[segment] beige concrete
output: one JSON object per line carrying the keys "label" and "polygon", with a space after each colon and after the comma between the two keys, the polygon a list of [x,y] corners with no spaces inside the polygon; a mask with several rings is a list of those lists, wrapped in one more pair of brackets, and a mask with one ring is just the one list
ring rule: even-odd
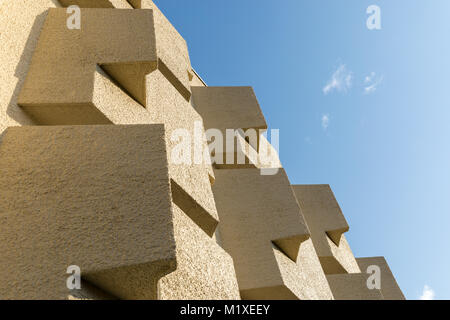
{"label": "beige concrete", "polygon": [[[171,134],[174,130],[183,128],[193,132],[195,120],[201,122],[201,118],[160,70],[153,70],[157,64],[155,36],[151,36],[153,28],[153,10],[82,9],[83,25],[80,31],[67,29],[65,25],[67,15],[64,9],[50,10],[50,15],[45,26],[21,95],[19,104],[40,124],[100,124],[165,123],[168,127],[167,137],[172,150]],[[217,225],[217,215],[209,182],[215,180],[211,166],[202,164],[189,166],[171,165],[171,177],[180,189],[175,200],[208,234],[212,235]],[[148,107],[148,112],[142,110],[120,90],[115,87],[113,81],[98,68],[97,64],[101,64],[106,71],[140,102]],[[142,30],[142,35],[136,35],[134,30]],[[75,91],[73,86],[74,82],[79,85]],[[206,138],[202,147],[206,148]],[[152,73],[146,78],[148,71]],[[62,63],[54,64],[55,60]]]}
{"label": "beige concrete", "polygon": [[[194,106],[204,120],[206,129],[217,129],[223,134],[223,150],[218,149],[214,150],[215,159],[219,161],[214,161],[217,168],[221,169],[242,168],[280,168],[281,164],[278,158],[278,154],[262,134],[267,129],[267,125],[256,97],[251,87],[209,87],[201,86],[197,87],[193,86],[192,89]],[[227,137],[227,130],[241,131],[236,134],[233,140],[234,145],[231,149]],[[259,157],[261,143],[265,143],[269,151],[264,159]],[[254,132],[248,131],[248,129],[255,130]]]}
{"label": "beige concrete", "polygon": [[82,279],[81,284],[81,290],[73,289],[75,290],[70,290],[66,300],[119,300],[118,298],[94,286],[90,283]]}
{"label": "beige concrete", "polygon": [[[221,222],[219,226],[222,243],[225,249],[233,258],[242,299],[288,299],[328,297],[326,281],[317,258],[306,263],[315,264],[308,272],[306,267],[302,268],[303,261],[299,256],[299,248],[302,243],[309,239],[309,231],[304,221],[284,170],[273,176],[262,176],[258,169],[248,169],[232,170],[216,170],[216,182],[213,187],[214,194]],[[307,281],[301,281],[306,277],[311,277],[309,281],[321,284],[315,287],[309,287]]]}
{"label": "beige concrete", "polygon": [[4,169],[0,177],[0,193],[2,197],[0,204],[0,299],[64,299],[69,293],[66,287],[66,268],[71,265],[79,265],[85,278],[98,287],[118,297],[128,299],[156,298],[156,280],[176,269],[176,256],[172,209],[164,130],[162,125],[138,126],[25,127],[8,129],[0,146],[0,167]]}
{"label": "beige concrete", "polygon": [[0,8],[0,104],[0,136],[8,126],[25,125],[33,124],[33,120],[17,106],[17,98],[24,81],[31,59],[34,49],[37,43],[41,28],[45,20],[46,12],[49,7],[55,7],[57,3],[50,0],[17,0],[13,1],[0,1]]}
{"label": "beige concrete", "polygon": [[188,102],[191,96],[190,89],[190,78],[192,75],[189,54],[186,42],[155,4],[150,0],[93,0],[64,0],[59,2],[66,6],[75,4],[83,8],[125,8],[150,9],[154,11],[155,31],[157,45],[158,59],[158,68],[171,82]]}
{"label": "beige concrete", "polygon": [[225,134],[225,129],[267,129],[267,124],[253,90],[251,87],[192,87],[193,100],[195,108],[204,119],[206,129],[213,128],[219,129]]}
{"label": "beige concrete", "polygon": [[144,106],[146,105],[146,95],[145,76],[156,70],[158,66],[153,10],[145,10],[85,9],[81,9],[82,27],[78,30],[71,30],[66,27],[68,15],[65,9],[50,9],[41,33],[24,85],[20,94],[18,104],[33,116],[44,111],[38,109],[43,106],[47,111],[52,105],[69,107],[73,113],[84,113],[87,122],[90,116],[94,117],[94,124],[98,121],[95,115],[95,108],[92,104],[93,80],[96,65],[100,65],[109,74],[133,97]]}
{"label": "beige concrete", "polygon": [[240,299],[239,291],[232,258],[217,243],[198,228],[195,224],[178,206],[174,205],[174,219],[175,237],[177,244],[177,270],[161,279],[159,283],[159,298],[163,300],[182,300],[186,299],[201,300],[231,300]]}
{"label": "beige concrete", "polygon": [[[311,239],[308,239],[301,244],[296,262],[293,261],[286,256],[280,249],[275,246],[273,247],[273,251],[282,276],[283,281],[288,289],[296,295],[295,299],[308,300],[329,300],[333,299],[331,290],[322,269]],[[274,296],[272,292],[272,297]]]}
{"label": "beige concrete", "polygon": [[301,208],[306,221],[311,231],[311,237],[323,268],[326,274],[355,273],[360,273],[360,270],[351,250],[343,234],[349,229],[348,225],[337,202],[331,189],[328,185],[295,185],[293,188]]}
{"label": "beige concrete", "polygon": [[366,272],[370,266],[376,266],[380,268],[381,272],[381,291],[384,299],[389,300],[406,300],[397,282],[394,277],[390,268],[387,262],[384,257],[372,257],[370,258],[357,258],[358,264],[362,272]]}
{"label": "beige concrete", "polygon": [[133,7],[125,0],[57,0],[62,6],[67,7],[72,5],[76,5],[82,8],[113,8],[128,9],[132,9]]}
{"label": "beige concrete", "polygon": [[185,41],[178,32],[154,3],[150,0],[128,0],[129,3],[133,5],[133,7],[141,9],[150,9],[154,11],[155,31],[156,37],[159,69],[171,82],[178,90],[183,97],[184,97],[188,102],[191,96],[189,75],[192,74],[192,70],[187,45]]}
{"label": "beige concrete", "polygon": [[310,185],[302,186],[298,185],[293,187],[301,205],[305,215],[309,218],[310,215],[313,223],[319,220],[322,227],[330,238],[338,246],[340,242],[341,235],[349,230],[349,226],[329,185]]}
{"label": "beige concrete", "polygon": [[276,169],[283,168],[276,149],[271,144],[264,135],[259,135],[258,141],[259,140],[260,149],[258,152],[246,139],[245,132],[241,131],[238,131],[235,136],[235,147],[229,152],[226,148],[226,143],[224,143],[224,150],[218,150],[215,148],[211,152],[212,159],[215,169],[235,169],[248,168],[271,169]]}
{"label": "beige concrete", "polygon": [[[201,150],[207,150],[206,139],[204,135],[204,131],[202,119],[189,103],[182,97],[165,77],[158,70],[147,77],[147,81],[148,87],[152,89],[148,98],[148,112],[152,121],[165,124],[167,133],[167,143],[170,151],[168,155],[170,170],[170,176],[174,182],[172,185],[174,192],[174,200],[208,235],[212,236],[217,226],[218,220],[217,212],[211,188],[211,183],[214,179],[214,175],[211,165],[206,163],[201,158],[197,165],[195,160],[195,139],[199,140]],[[180,129],[187,130],[193,140],[186,145],[191,149],[190,160],[188,163],[177,163],[174,157],[175,148],[182,142],[173,135]],[[196,122],[200,127],[199,137],[195,137],[195,128]]]}
{"label": "beige concrete", "polygon": [[74,4],[84,8],[125,8],[150,9],[154,12],[155,32],[155,39],[157,44],[158,62],[158,68],[177,89],[182,96],[188,101],[191,95],[190,88],[190,78],[192,75],[189,54],[186,42],[155,4],[150,0],[93,0],[63,0],[59,2],[65,6]]}
{"label": "beige concrete", "polygon": [[[245,158],[244,164],[214,165],[218,176],[214,196],[210,186],[215,180],[214,170],[208,162],[176,164],[172,153],[180,143],[172,136],[182,128],[197,139],[188,143],[193,161],[199,151],[209,158],[204,128],[233,129],[267,129],[267,124],[251,87],[208,87],[191,66],[186,42],[151,0],[9,0],[0,2],[0,169],[0,243],[7,244],[0,247],[0,298],[93,300],[116,299],[239,299],[241,294],[243,299],[329,299],[333,298],[372,299],[377,297],[377,292],[367,292],[362,285],[364,277],[343,234],[349,228],[329,187],[305,188],[297,203],[277,153],[264,137],[258,135],[256,141],[242,136],[236,137],[236,152],[241,151]],[[382,284],[387,296],[401,298],[401,294],[385,261],[377,260],[382,269]],[[67,290],[65,269],[72,264],[81,265],[83,276],[82,290]],[[68,30],[66,26],[67,14],[64,8],[47,10],[76,4],[82,8],[82,30]],[[269,148],[269,164],[260,162],[264,144]],[[17,125],[53,125],[57,127],[29,127],[5,129]],[[281,169],[272,176],[262,176],[263,169]],[[328,281],[321,267],[329,274]],[[361,265],[372,260],[360,260]]]}
{"label": "beige concrete", "polygon": [[383,296],[380,290],[376,289],[368,289],[367,282],[368,274],[356,273],[354,274],[343,274],[327,275],[327,279],[331,288],[333,295],[335,300],[383,300]]}
{"label": "beige concrete", "polygon": [[199,76],[195,70],[193,70],[189,73],[192,74],[191,83],[190,82],[191,87],[199,87],[197,86],[203,87],[207,87],[207,85],[205,81]]}

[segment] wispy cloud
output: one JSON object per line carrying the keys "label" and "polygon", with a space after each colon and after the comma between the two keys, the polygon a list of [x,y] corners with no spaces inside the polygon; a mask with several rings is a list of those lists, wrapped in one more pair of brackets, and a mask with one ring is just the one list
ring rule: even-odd
{"label": "wispy cloud", "polygon": [[335,90],[335,91],[344,93],[348,91],[352,86],[353,79],[353,75],[351,71],[347,70],[346,66],[342,63],[333,74],[323,89],[323,93],[326,95],[330,93]]}
{"label": "wispy cloud", "polygon": [[327,130],[329,126],[330,122],[330,118],[329,114],[324,114],[322,117],[321,121],[322,127],[325,130]]}
{"label": "wispy cloud", "polygon": [[365,94],[369,94],[373,93],[377,90],[379,85],[381,84],[383,80],[383,76],[376,76],[378,75],[374,72],[371,72],[371,74],[365,77],[364,84],[365,82],[364,92]]}
{"label": "wispy cloud", "polygon": [[421,296],[420,295],[420,300],[434,300],[435,296],[435,292],[432,288],[427,285],[425,285]]}

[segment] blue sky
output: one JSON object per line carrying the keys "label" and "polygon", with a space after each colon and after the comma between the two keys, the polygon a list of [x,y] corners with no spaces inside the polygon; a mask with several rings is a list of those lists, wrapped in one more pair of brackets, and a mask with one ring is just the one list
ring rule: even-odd
{"label": "blue sky", "polygon": [[[331,185],[351,227],[347,236],[356,257],[385,256],[407,298],[416,299],[422,295],[425,286],[434,291],[436,299],[450,299],[450,254],[447,246],[450,242],[450,89],[450,19],[450,0],[398,0],[394,1],[366,0],[279,0],[155,0],[158,5],[188,42],[193,66],[210,86],[253,85],[267,120],[272,128],[280,129],[280,151],[283,164],[293,184],[307,184],[326,183]],[[366,8],[374,4],[381,8],[382,30],[368,31]]]}

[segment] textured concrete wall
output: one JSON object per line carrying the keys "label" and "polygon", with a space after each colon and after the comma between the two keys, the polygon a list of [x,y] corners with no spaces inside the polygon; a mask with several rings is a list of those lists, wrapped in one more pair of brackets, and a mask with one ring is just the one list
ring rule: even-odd
{"label": "textured concrete wall", "polygon": [[166,276],[159,281],[159,298],[163,300],[178,300],[182,299],[205,300],[240,300],[240,295],[232,258],[215,241],[209,237],[201,230],[194,223],[181,209],[174,205],[174,217],[175,237],[177,244],[177,271]]}
{"label": "textured concrete wall", "polygon": [[[10,26],[15,14],[25,11],[31,14],[18,21],[16,27],[1,31],[3,43],[18,45],[16,51],[2,52],[2,57],[8,57],[12,67],[1,70],[0,75],[5,82],[10,83],[13,76],[20,76],[20,86],[10,88],[2,86],[2,108],[4,93],[13,95],[15,109],[23,118],[22,123],[14,122],[8,116],[9,109],[1,112],[2,130],[12,124],[86,125],[91,124],[125,125],[163,123],[168,131],[163,137],[169,145],[172,131],[182,128],[192,130],[196,121],[200,121],[200,130],[202,130],[201,118],[187,101],[187,94],[175,84],[187,81],[173,78],[173,72],[160,67],[159,52],[165,52],[165,59],[170,60],[170,50],[160,50],[151,35],[154,24],[161,34],[168,21],[154,23],[152,10],[114,11],[113,7],[132,9],[126,1],[65,1],[63,5],[76,4],[82,7],[107,9],[82,9],[82,29],[69,31],[65,27],[67,14],[64,9],[47,13],[48,8],[59,6],[59,2],[35,1],[17,1],[3,6],[11,15],[1,15],[5,26]],[[161,298],[168,297],[187,298],[193,295],[177,290],[188,278],[191,283],[195,278],[199,284],[196,288],[196,293],[203,292],[202,297],[239,298],[231,257],[216,244],[214,234],[217,224],[217,214],[210,184],[214,181],[214,174],[210,165],[202,163],[198,165],[174,165],[171,161],[167,167],[171,192],[165,192],[189,217],[191,234],[176,238],[178,242],[194,245],[199,239],[198,233],[203,233],[210,241],[203,240],[211,262],[221,260],[221,272],[209,276],[211,268],[202,268],[204,260],[198,259],[199,249],[177,251],[178,256],[191,263],[180,264],[180,270],[171,275],[171,282],[178,286],[160,284]],[[89,281],[94,281],[108,292],[106,296],[125,298],[150,298],[156,296],[140,291],[138,284],[122,289],[119,284],[109,284],[108,279],[122,271],[112,270],[90,276]],[[180,59],[179,52],[172,52],[173,61],[184,61],[185,75],[192,70],[186,62],[187,57],[186,50]],[[97,289],[78,294],[79,298],[102,298]],[[27,64],[22,66],[21,73],[13,72],[13,65],[19,61],[26,54]],[[31,35],[34,41],[23,50],[19,40],[23,32],[23,39]],[[172,46],[172,40],[159,38],[158,44]],[[32,31],[26,27],[37,18],[39,23]],[[170,33],[174,38],[182,39],[170,25]],[[17,106],[17,96],[22,92],[22,107]],[[157,66],[151,76],[145,77],[146,73],[153,70],[155,64]],[[178,221],[178,230],[188,228]],[[164,154],[170,162],[170,149]],[[29,187],[39,189],[39,185],[31,183]],[[152,84],[150,88],[138,93],[148,84]],[[23,256],[27,252],[9,252]],[[184,271],[182,267],[188,265],[192,268]],[[149,59],[135,54],[147,54]],[[55,291],[54,297],[64,297]],[[203,136],[204,148],[207,141]],[[27,74],[27,84],[23,85]],[[73,293],[71,297],[76,298],[77,294]],[[78,254],[84,254],[81,248]],[[46,79],[43,84],[39,79]],[[31,10],[23,10],[24,6]]]}
{"label": "textured concrete wall", "polygon": [[224,131],[227,129],[267,129],[267,124],[253,90],[251,87],[192,87],[195,109],[200,113],[205,120],[205,128],[216,128]]}
{"label": "textured concrete wall", "polygon": [[169,79],[174,86],[187,101],[189,101],[191,95],[190,84],[190,76],[192,72],[188,50],[186,42],[153,2],[150,0],[128,0],[135,8],[142,9],[152,9],[154,13],[156,38],[159,61],[159,68],[164,75]]}
{"label": "textured concrete wall", "polygon": [[0,146],[0,168],[4,168],[0,177],[0,193],[2,197],[0,204],[0,298],[5,299],[25,298],[30,299],[61,299],[68,296],[65,271],[69,265],[79,265],[86,280],[120,298],[156,298],[156,283],[163,275],[175,270],[176,264],[174,229],[164,127],[160,125],[128,126],[26,127],[8,129]]}
{"label": "textured concrete wall", "polygon": [[[95,9],[85,8],[81,9],[81,27],[78,31],[67,28],[68,15],[65,8],[49,10],[26,79],[19,97],[19,104],[32,115],[39,115],[44,112],[38,108],[43,107],[46,111],[51,112],[51,106],[65,106],[73,112],[92,114],[96,110],[86,111],[89,106],[92,110],[93,75],[96,65],[100,65],[109,74],[135,99],[143,105],[146,106],[146,87],[145,76],[157,69],[157,56],[155,30],[153,14],[152,10],[133,10]],[[57,123],[51,122],[42,124],[59,124],[66,119],[56,119]],[[96,117],[91,122],[96,123]]]}
{"label": "textured concrete wall", "polygon": [[0,50],[0,135],[8,126],[33,124],[33,120],[17,106],[17,99],[23,85],[31,59],[39,37],[41,29],[44,23],[48,8],[57,6],[55,1],[47,0],[34,1],[24,0],[17,0],[15,1],[1,1],[0,6]]}
{"label": "textured concrete wall", "polygon": [[331,189],[328,185],[304,185],[306,186],[295,185],[293,188],[301,208],[304,216],[311,231],[311,237],[324,270],[326,274],[353,273],[360,273],[360,270],[351,250],[343,234],[349,230],[348,225],[337,202]]}
{"label": "textured concrete wall", "polygon": [[213,189],[221,221],[220,226],[220,234],[224,248],[230,253],[234,261],[241,294],[244,299],[330,299],[331,295],[319,262],[309,239],[309,232],[284,170],[273,176],[262,176],[258,169],[231,169],[229,170],[216,170],[216,182]]}
{"label": "textured concrete wall", "polygon": [[[230,154],[223,150],[214,150],[215,159],[234,159],[233,163],[176,163],[173,152],[180,144],[176,133],[183,129],[195,139],[186,143],[193,161],[198,151],[208,161],[209,155],[205,129],[216,129],[225,134],[226,130],[268,129],[252,87],[208,87],[192,68],[186,42],[151,0],[7,0],[0,2],[0,183],[0,286],[0,299],[289,299],[352,299],[401,298],[402,294],[384,260],[355,260],[344,234],[349,228],[329,186],[291,186],[275,148],[259,133],[254,140],[242,135],[232,139],[236,149]],[[375,261],[380,264],[385,288],[377,292],[367,290],[363,283],[367,277],[359,267]],[[65,269],[74,263],[82,268],[82,290],[67,290]],[[80,5],[82,22],[80,31],[66,28],[67,13],[64,6]],[[265,147],[269,148],[268,163],[261,162]],[[244,153],[245,163],[237,163],[238,152]],[[267,168],[276,168],[268,175],[261,174]]]}

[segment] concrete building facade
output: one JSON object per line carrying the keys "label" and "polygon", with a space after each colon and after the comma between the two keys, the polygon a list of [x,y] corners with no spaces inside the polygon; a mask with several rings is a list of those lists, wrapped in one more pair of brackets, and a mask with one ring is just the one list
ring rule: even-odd
{"label": "concrete building facade", "polygon": [[[255,300],[405,299],[384,258],[355,258],[345,237],[349,227],[329,185],[291,185],[276,151],[264,134],[268,127],[252,87],[208,87],[192,68],[187,43],[151,0],[0,0],[0,299],[68,299]],[[81,287],[70,287],[78,281],[66,271],[75,265],[81,271]]]}

